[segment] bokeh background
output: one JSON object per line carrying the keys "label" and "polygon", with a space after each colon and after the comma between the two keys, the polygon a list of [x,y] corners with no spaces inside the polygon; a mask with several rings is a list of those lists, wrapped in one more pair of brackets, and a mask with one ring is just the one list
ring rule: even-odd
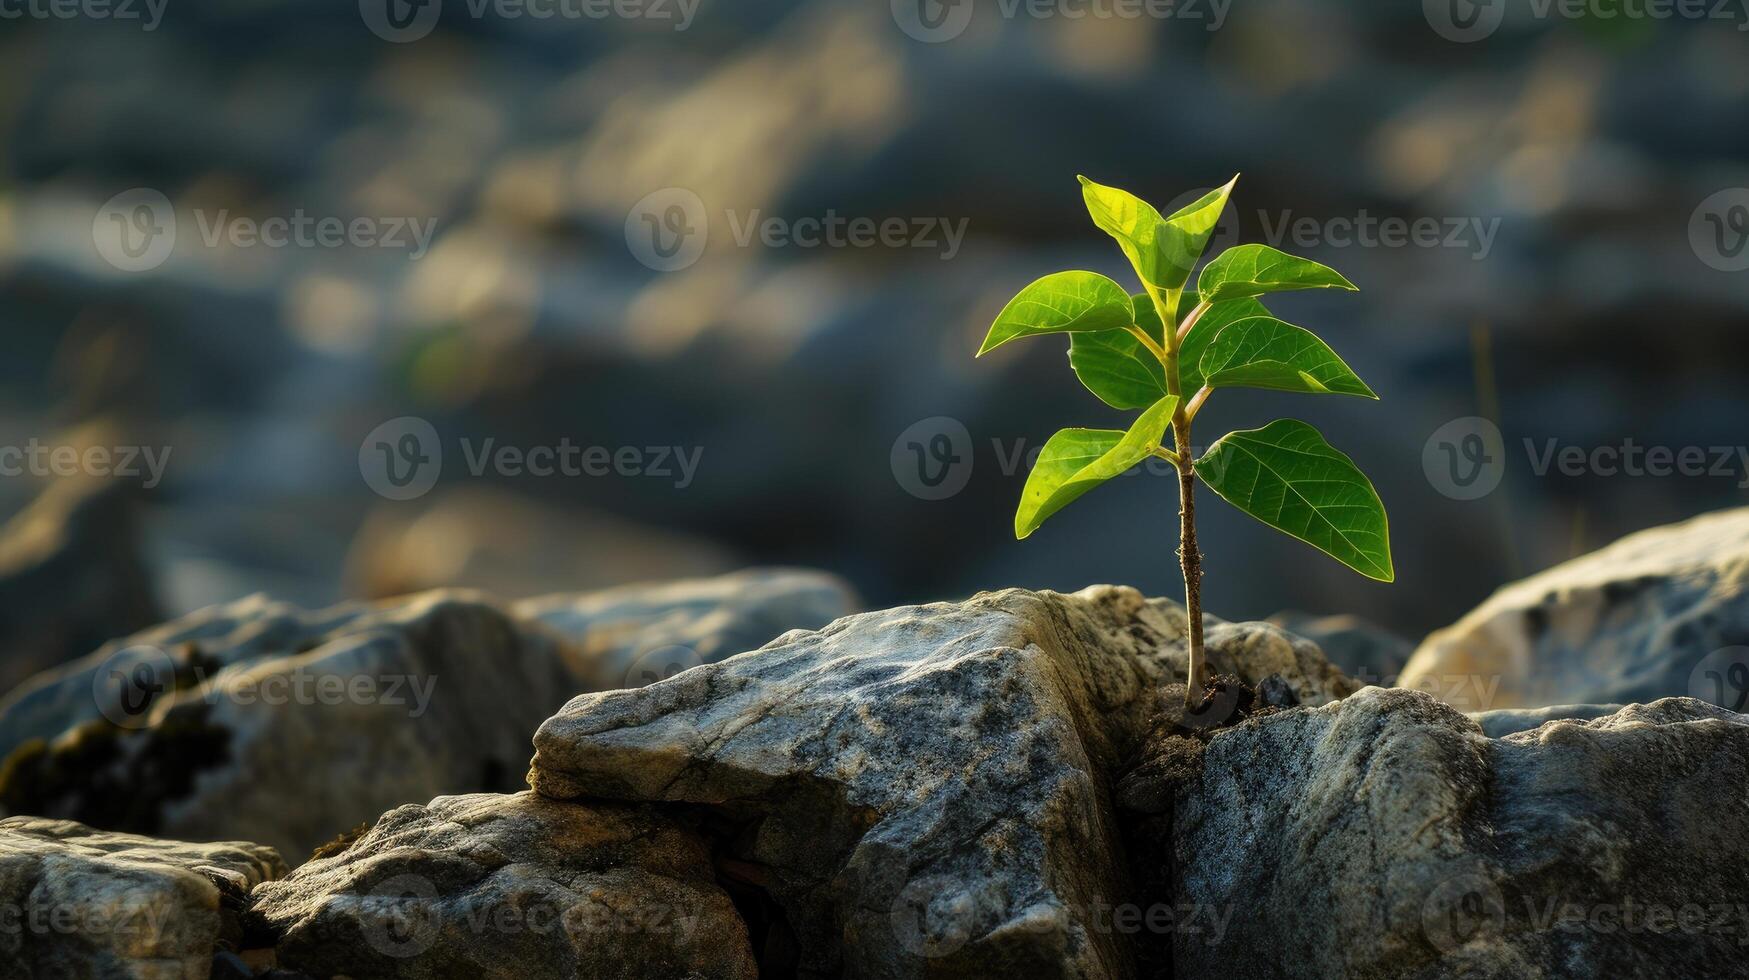
{"label": "bokeh background", "polygon": [[[1243,172],[1222,242],[1265,241],[1286,222],[1311,219],[1311,239],[1273,242],[1341,269],[1362,292],[1280,296],[1274,311],[1321,333],[1382,396],[1381,402],[1226,391],[1199,420],[1200,441],[1288,413],[1315,423],[1373,477],[1392,516],[1398,583],[1373,584],[1213,500],[1200,509],[1211,611],[1251,619],[1284,609],[1357,613],[1413,637],[1453,619],[1499,584],[1635,530],[1743,501],[1745,469],[1698,477],[1536,473],[1524,446],[1736,446],[1748,442],[1749,273],[1734,266],[1748,214],[1749,152],[1749,15],[1683,20],[1537,16],[1531,5],[1181,0],[1166,17],[1044,16],[997,1],[703,0],[689,15],[673,0],[624,16],[534,16],[529,7],[428,0],[396,40],[384,3],[166,0],[157,23],[89,16],[0,18],[0,444],[168,448],[162,481],[25,473],[0,479],[0,635],[5,681],[164,617],[257,591],[308,604],[461,583],[519,596],[782,562],[835,570],[875,606],[1014,585],[1068,589],[1110,580],[1177,595],[1174,481],[1145,473],[1115,481],[1016,543],[1010,520],[1027,468],[1014,460],[1061,426],[1125,424],[1078,385],[1055,338],[971,356],[1005,299],[1036,275],[1076,266],[1131,280],[1120,254],[1085,218],[1074,175],[1084,173],[1166,205]],[[461,444],[499,446],[677,447],[699,459],[695,477],[472,475]],[[431,224],[430,249],[209,244],[205,223],[299,216]],[[433,488],[407,501],[375,493],[360,460],[373,429],[407,415],[429,422],[445,457]],[[964,237],[868,248],[736,240],[740,223],[831,216],[963,226]],[[1494,419],[1505,439],[1499,488],[1466,501],[1429,476],[1430,436],[1469,415]],[[162,194],[176,212],[175,248],[151,269],[126,269],[104,257],[105,203],[138,188]],[[672,271],[639,247],[640,207],[666,222],[675,188],[697,196],[709,231]],[[906,446],[956,429],[956,493],[921,491]],[[1436,222],[1438,244],[1347,242],[1343,223],[1386,217]],[[1451,13],[1496,19],[1486,36],[1454,41]]]}

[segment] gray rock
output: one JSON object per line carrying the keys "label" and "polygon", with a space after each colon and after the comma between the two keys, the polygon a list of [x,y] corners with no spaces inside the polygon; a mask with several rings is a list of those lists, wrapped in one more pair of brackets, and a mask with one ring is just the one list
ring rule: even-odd
{"label": "gray rock", "polygon": [[[736,828],[729,854],[761,880],[795,932],[801,974],[858,977],[1125,977],[1133,971],[1126,938],[1098,927],[1097,909],[1128,889],[1108,783],[1157,713],[1163,684],[1184,677],[1183,609],[1124,588],[1097,586],[1072,595],[1008,590],[954,603],[899,608],[844,618],[816,633],[789,633],[763,648],[644,688],[579,697],[537,731],[531,785],[546,796],[701,804]],[[1318,692],[1332,680],[1318,657],[1312,677],[1300,672],[1302,652],[1274,630],[1224,632],[1220,662],[1252,683],[1282,671],[1297,689]]]}
{"label": "gray rock", "polygon": [[0,913],[7,918],[0,932],[0,978],[65,977],[137,978],[144,980],[206,976],[216,954],[235,948],[242,934],[239,898],[260,883],[283,875],[286,867],[272,848],[240,842],[198,844],[100,832],[74,822],[30,817],[0,819]]}
{"label": "gray rock", "polygon": [[259,596],[211,608],[107,645],[78,663],[39,676],[0,703],[0,749],[13,763],[0,769],[0,806],[134,832],[198,838],[237,837],[270,842],[298,861],[317,845],[400,804],[450,792],[515,791],[526,768],[529,734],[573,694],[637,684],[759,645],[793,626],[822,626],[855,606],[848,586],[829,574],[797,570],[751,570],[715,578],[542,597],[507,607],[478,592],[442,590],[380,603],[350,603],[313,611]]}
{"label": "gray rock", "polygon": [[1345,674],[1364,684],[1387,686],[1393,683],[1414,651],[1415,643],[1359,616],[1344,614],[1320,616],[1285,610],[1268,618],[1267,622],[1315,642],[1330,662]]}
{"label": "gray rock", "polygon": [[1299,704],[1320,705],[1352,693],[1360,687],[1327,659],[1317,644],[1271,624],[1260,622],[1228,623],[1205,623],[1205,647],[1208,664],[1212,674],[1234,674],[1255,687],[1280,685],[1290,689]]}
{"label": "gray rock", "polygon": [[519,622],[485,597],[464,592],[434,592],[379,606],[354,603],[312,612],[258,597],[207,610],[115,642],[63,671],[41,677],[0,706],[0,747],[11,753],[0,775],[0,801],[8,810],[72,818],[114,829],[194,839],[243,838],[267,842],[300,860],[316,845],[399,804],[452,790],[514,790],[526,759],[528,733],[582,683],[581,659],[568,645],[536,625]]}
{"label": "gray rock", "polygon": [[1414,654],[1398,685],[1423,690],[1467,711],[1555,704],[1648,702],[1664,696],[1695,696],[1741,712],[1749,703],[1749,508],[1724,511],[1631,535],[1607,547],[1505,587],[1453,625],[1431,634]]}
{"label": "gray rock", "polygon": [[722,576],[645,585],[629,585],[592,593],[551,595],[517,602],[513,610],[520,616],[539,622],[567,638],[579,651],[585,663],[585,690],[594,691],[643,686],[699,664],[713,662],[762,645],[790,629],[817,629],[858,609],[858,601],[848,583],[826,572],[796,569],[752,569]]}
{"label": "gray rock", "polygon": [[713,879],[711,855],[703,837],[675,819],[635,806],[565,804],[527,792],[438,797],[426,805],[405,805],[384,815],[372,829],[338,853],[310,861],[286,879],[256,889],[254,911],[279,938],[277,952],[280,965],[315,976],[340,975],[442,980],[460,976],[513,980],[559,976],[624,980],[693,977],[715,980],[752,980],[759,975],[743,922],[730,898]]}
{"label": "gray rock", "polygon": [[1186,784],[1177,804],[1174,840],[1179,928],[1172,935],[1177,976],[1400,978],[1620,976],[1742,976],[1749,917],[1743,914],[1742,882],[1749,878],[1749,812],[1741,798],[1749,779],[1749,719],[1693,699],[1666,699],[1589,721],[1560,720],[1500,739],[1487,739],[1474,721],[1421,692],[1369,688],[1331,706],[1273,714],[1218,733],[1209,742],[1200,777]]}
{"label": "gray rock", "polygon": [[1489,738],[1500,738],[1510,734],[1535,729],[1548,722],[1559,720],[1588,720],[1613,714],[1622,709],[1622,704],[1606,705],[1559,705],[1528,709],[1499,709],[1468,714]]}

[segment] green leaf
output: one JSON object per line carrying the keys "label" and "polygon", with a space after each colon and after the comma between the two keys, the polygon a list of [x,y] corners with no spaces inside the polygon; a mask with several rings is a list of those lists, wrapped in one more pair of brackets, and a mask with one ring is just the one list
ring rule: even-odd
{"label": "green leaf", "polygon": [[1308,543],[1370,578],[1388,582],[1394,580],[1386,513],[1374,488],[1348,457],[1327,444],[1314,427],[1296,420],[1280,419],[1260,429],[1231,432],[1217,441],[1195,464],[1196,473],[1221,497],[1264,523]]}
{"label": "green leaf", "polygon": [[[1195,323],[1180,349],[1180,367],[1181,391],[1192,394],[1205,384],[1200,364],[1203,354],[1225,327],[1236,321],[1257,316],[1269,316],[1269,310],[1254,296],[1214,303]],[[1198,294],[1195,290],[1186,290],[1181,307],[1185,316],[1196,306]]]}
{"label": "green leaf", "polygon": [[1108,405],[1118,409],[1135,409],[1148,407],[1167,394],[1164,365],[1128,330],[1075,333],[1070,337],[1069,360],[1077,376],[1086,388]]}
{"label": "green leaf", "polygon": [[997,317],[978,352],[980,356],[1008,341],[1021,337],[1060,332],[1122,329],[1133,323],[1133,308],[1129,296],[1114,280],[1092,272],[1072,271],[1048,275],[1029,284],[1007,304]]}
{"label": "green leaf", "polygon": [[1205,250],[1227,205],[1230,194],[1238,179],[1236,175],[1224,185],[1211,191],[1165,218],[1166,232],[1160,237],[1161,249],[1176,278],[1169,288],[1180,288],[1188,280],[1189,274]]}
{"label": "green leaf", "polygon": [[1134,323],[1150,336],[1155,342],[1164,346],[1164,330],[1156,307],[1151,297],[1145,293],[1138,293],[1131,296],[1134,312]]}
{"label": "green leaf", "polygon": [[1254,316],[1235,321],[1222,329],[1200,358],[1200,370],[1208,386],[1216,388],[1240,386],[1309,393],[1349,394],[1377,399],[1376,395],[1325,343],[1309,331],[1269,316]]}
{"label": "green leaf", "polygon": [[[1153,206],[1121,189],[1102,185],[1078,175],[1086,207],[1094,223],[1117,242],[1144,284],[1164,289],[1177,288],[1171,284],[1176,274],[1175,267],[1167,260],[1160,241],[1166,223]],[[1180,286],[1187,276],[1176,276]]]}
{"label": "green leaf", "polygon": [[1333,270],[1315,262],[1286,254],[1264,244],[1247,244],[1228,249],[1208,264],[1199,276],[1198,287],[1204,297],[1219,301],[1283,291],[1323,288],[1357,289],[1354,285]]}
{"label": "green leaf", "polygon": [[1027,480],[1015,518],[1016,538],[1026,538],[1053,514],[1093,488],[1121,474],[1147,457],[1161,442],[1178,402],[1177,396],[1165,396],[1140,415],[1127,432],[1076,428],[1060,430],[1048,440]]}
{"label": "green leaf", "polygon": [[1163,219],[1154,207],[1129,192],[1078,176],[1086,205],[1093,222],[1116,240],[1144,284],[1158,289],[1174,291],[1183,287],[1213,232],[1237,178]]}

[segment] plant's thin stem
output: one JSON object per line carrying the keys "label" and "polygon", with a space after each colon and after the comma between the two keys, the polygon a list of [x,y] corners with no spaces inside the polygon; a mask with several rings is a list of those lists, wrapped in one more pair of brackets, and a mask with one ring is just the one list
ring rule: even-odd
{"label": "plant's thin stem", "polygon": [[1135,337],[1152,353],[1164,363],[1167,353],[1146,331],[1135,325],[1130,325],[1127,330]]}
{"label": "plant's thin stem", "polygon": [[[1194,412],[1184,401],[1179,366],[1180,352],[1184,339],[1195,322],[1207,309],[1207,304],[1200,304],[1191,311],[1182,326],[1173,330],[1181,291],[1169,290],[1164,297],[1154,286],[1143,283],[1164,325],[1166,348],[1157,352],[1164,367],[1168,392],[1180,398],[1172,422],[1176,449],[1167,457],[1162,446],[1158,455],[1172,459],[1180,477],[1180,545],[1178,552],[1185,585],[1187,669],[1186,710],[1193,710],[1200,705],[1208,680],[1205,660],[1200,588],[1202,571],[1194,521],[1194,494],[1195,472],[1191,460],[1191,422]],[[1207,396],[1206,389],[1191,400],[1198,409]]]}
{"label": "plant's thin stem", "polygon": [[1180,458],[1176,452],[1163,446],[1153,446],[1150,451],[1154,456],[1169,461],[1176,467]]}
{"label": "plant's thin stem", "polygon": [[1202,406],[1208,399],[1212,393],[1212,388],[1205,385],[1189,399],[1185,412],[1187,419],[1193,420]]}
{"label": "plant's thin stem", "polygon": [[1201,554],[1198,548],[1195,525],[1194,498],[1195,471],[1190,462],[1190,422],[1181,410],[1173,425],[1177,446],[1181,506],[1180,511],[1181,540],[1178,552],[1185,586],[1187,622],[1187,682],[1185,701],[1187,710],[1193,710],[1199,706],[1207,686],[1208,679],[1204,653],[1200,585],[1202,575]]}
{"label": "plant's thin stem", "polygon": [[1176,336],[1176,346],[1181,346],[1198,320],[1209,310],[1210,304],[1206,302],[1202,302],[1192,309],[1178,329]]}

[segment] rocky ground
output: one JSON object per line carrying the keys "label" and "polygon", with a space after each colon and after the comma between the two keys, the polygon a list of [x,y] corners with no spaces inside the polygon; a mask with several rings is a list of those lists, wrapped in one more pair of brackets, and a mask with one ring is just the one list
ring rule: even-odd
{"label": "rocky ground", "polygon": [[[1216,689],[1187,711],[1182,607],[1124,587],[1096,586],[1071,594],[1008,589],[957,601],[862,612],[844,584],[822,573],[776,570],[512,602],[454,590],[311,611],[256,597],[118,638],[84,659],[41,674],[0,703],[0,798],[12,816],[0,822],[0,977],[210,977],[957,978],[1749,976],[1749,808],[1748,623],[1749,509],[1649,531],[1510,587],[1415,650],[1359,621],[1277,617],[1331,643],[1333,652],[1279,624],[1206,622]],[[1408,657],[1399,687],[1368,685],[1331,661],[1365,670]]]}

